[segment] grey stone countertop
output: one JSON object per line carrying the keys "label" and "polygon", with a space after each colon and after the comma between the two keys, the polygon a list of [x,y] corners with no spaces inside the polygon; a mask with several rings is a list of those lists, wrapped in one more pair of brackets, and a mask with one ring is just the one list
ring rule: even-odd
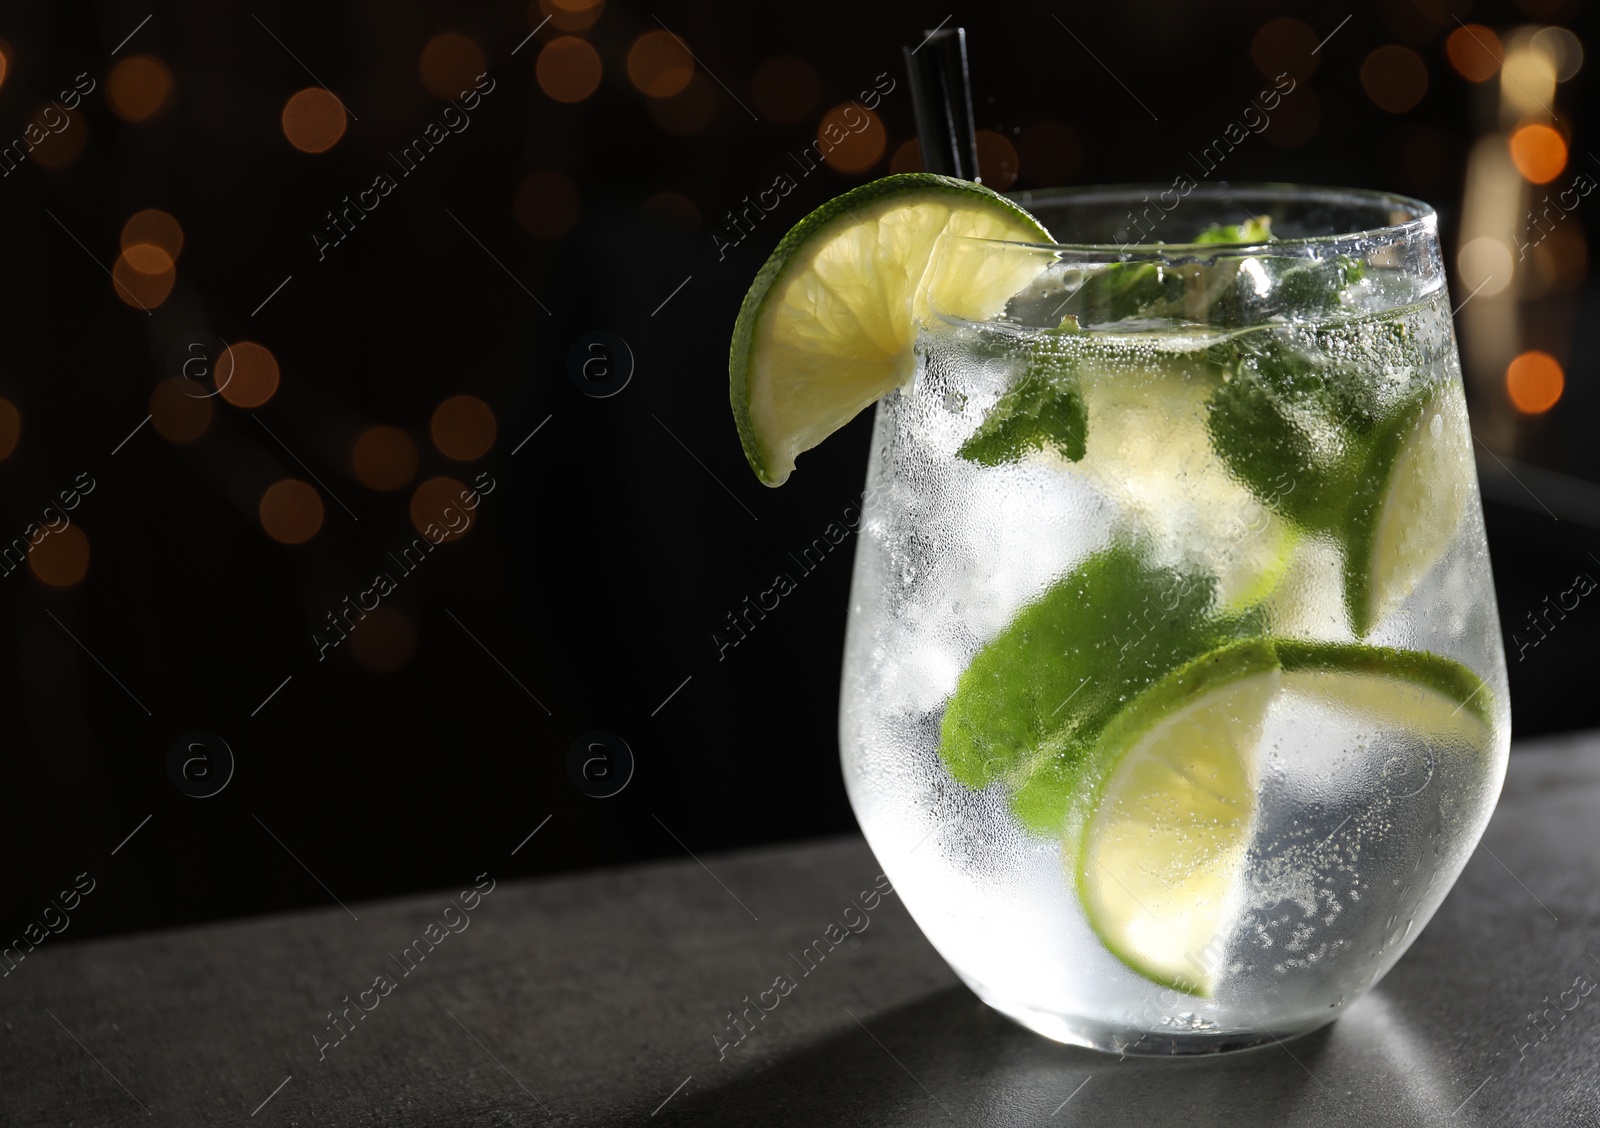
{"label": "grey stone countertop", "polygon": [[[880,870],[858,837],[542,880],[502,881],[475,897],[450,890],[341,907],[104,940],[44,943],[0,982],[0,1123],[7,1125],[1066,1125],[1600,1125],[1600,994],[1569,991],[1578,976],[1600,974],[1600,734],[1519,745],[1488,834],[1435,919],[1388,977],[1335,1024],[1306,1038],[1223,1057],[1176,1061],[1123,1058],[1051,1044],[988,1010],[959,984],[892,895],[860,919],[855,911]],[[795,984],[733,1048],[727,1014],[787,974]],[[862,929],[809,971],[794,958],[836,922]]]}

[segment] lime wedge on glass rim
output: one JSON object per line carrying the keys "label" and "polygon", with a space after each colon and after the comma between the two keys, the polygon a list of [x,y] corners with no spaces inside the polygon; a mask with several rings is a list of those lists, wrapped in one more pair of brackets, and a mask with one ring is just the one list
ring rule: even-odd
{"label": "lime wedge on glass rim", "polygon": [[780,242],[745,296],[737,319],[730,351],[731,402],[743,448],[754,473],[767,485],[780,486],[793,470],[795,455],[812,448],[888,392],[906,383],[914,372],[914,343],[918,324],[933,312],[975,321],[992,318],[1049,263],[1040,253],[1002,254],[990,245],[985,254],[950,255],[951,242],[966,237],[1030,244],[1050,242],[1049,233],[1021,208],[981,185],[933,174],[898,174],[866,184],[828,202],[802,219]]}
{"label": "lime wedge on glass rim", "polygon": [[1375,732],[1400,732],[1429,742],[1445,755],[1487,750],[1493,739],[1492,709],[1484,683],[1465,666],[1432,653],[1347,644],[1254,639],[1223,646],[1186,665],[1130,702],[1098,739],[1068,823],[1063,853],[1091,929],[1125,966],[1154,982],[1202,997],[1211,997],[1225,969],[1220,956],[1237,925],[1242,899],[1241,878],[1255,829],[1261,771],[1260,741],[1267,712],[1279,694],[1291,693],[1369,720]]}

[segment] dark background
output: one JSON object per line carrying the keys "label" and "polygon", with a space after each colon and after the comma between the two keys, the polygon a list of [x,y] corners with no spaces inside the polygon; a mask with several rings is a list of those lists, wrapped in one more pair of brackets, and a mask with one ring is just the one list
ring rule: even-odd
{"label": "dark background", "polygon": [[[1472,84],[1450,66],[1445,45],[1461,19],[1497,30],[1556,22],[1589,39],[1578,4],[1414,0],[1340,5],[1136,4],[1082,6],[603,5],[589,27],[569,11],[510,3],[391,5],[368,1],[314,6],[201,4],[115,5],[9,4],[1,23],[0,141],[10,142],[82,71],[97,81],[63,134],[0,181],[1,396],[16,407],[21,432],[0,465],[0,540],[10,542],[82,473],[96,484],[70,516],[90,552],[80,579],[65,536],[55,557],[0,577],[0,935],[12,937],[81,871],[97,880],[65,938],[393,894],[470,879],[546,873],[842,832],[853,825],[836,762],[837,685],[853,543],[847,542],[739,644],[720,653],[712,633],[860,494],[869,418],[809,455],[783,490],[762,489],[745,467],[727,405],[726,345],[741,295],[779,236],[814,205],[888,170],[914,129],[900,52],[946,17],[968,29],[987,181],[998,188],[1171,179],[1269,84],[1270,20],[1290,15],[1325,42],[1271,127],[1229,156],[1227,177],[1362,185],[1421,195],[1439,206],[1451,264],[1469,149],[1496,126],[1495,81]],[[1596,294],[1586,263],[1598,197],[1564,220],[1575,276],[1523,303],[1522,343],[1560,358],[1567,392],[1546,416],[1520,418],[1493,381],[1473,384],[1474,421],[1493,424],[1484,488],[1505,633],[1600,557]],[[1583,605],[1511,667],[1518,737],[1600,724],[1592,657],[1600,612]],[[728,213],[789,169],[831,109],[856,98],[884,73],[898,84],[877,107],[883,147],[864,168],[817,170],[731,250]],[[266,346],[281,372],[275,395],[253,408],[214,395],[202,434],[175,442],[173,363],[201,333]],[[463,61],[426,62],[429,41],[444,33],[470,38],[494,83],[464,128],[403,179],[391,160],[446,104],[423,80]],[[174,215],[186,236],[170,293],[147,313],[119,297],[112,276],[124,222],[146,207]],[[469,483],[482,472],[494,479],[470,526],[406,576],[386,558],[413,540],[412,491],[440,475]],[[626,789],[604,800],[580,792],[568,773],[573,741],[597,728],[623,737],[637,761]],[[280,117],[291,95],[324,81],[353,116],[331,150],[306,154],[288,143]],[[197,729],[223,739],[237,760],[229,785],[210,799],[184,795],[169,774],[168,747]],[[629,49],[664,26],[698,59],[683,94],[650,99],[629,76]],[[352,444],[375,423],[409,433],[419,465],[400,490],[372,490],[353,471]],[[1361,79],[1364,62],[1386,44],[1407,47],[1426,66],[1427,94],[1403,113],[1381,109]],[[461,393],[487,404],[497,436],[482,456],[452,461],[429,437],[434,408]],[[286,545],[263,529],[262,493],[282,478],[309,482],[323,506],[315,535]],[[566,35],[591,44],[603,73],[592,94],[564,103],[541,85],[541,59]],[[1555,111],[1572,153],[1553,190],[1590,165],[1589,66],[1557,89]],[[313,634],[382,570],[399,580],[379,615],[321,659]],[[626,341],[633,377],[605,399],[568,356],[601,330]],[[398,186],[319,261],[329,211],[381,171]],[[162,81],[112,73],[130,57],[160,60],[172,82],[152,114],[136,108]],[[778,56],[802,60],[776,101],[755,76]]]}

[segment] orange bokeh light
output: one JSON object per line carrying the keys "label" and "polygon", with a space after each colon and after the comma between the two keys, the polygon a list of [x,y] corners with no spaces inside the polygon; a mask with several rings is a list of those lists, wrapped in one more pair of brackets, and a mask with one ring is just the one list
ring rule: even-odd
{"label": "orange bokeh light", "polygon": [[115,293],[124,303],[134,308],[150,310],[160,306],[170,294],[176,279],[176,272],[171,259],[161,248],[148,244],[136,244],[119,255],[112,269]]}
{"label": "orange bokeh light", "polygon": [[14,451],[20,439],[22,422],[20,411],[11,401],[0,397],[0,461],[8,458]]}
{"label": "orange bokeh light", "polygon": [[1489,28],[1475,23],[1457,27],[1446,40],[1446,55],[1453,69],[1464,78],[1473,83],[1481,83],[1495,76],[1504,57],[1504,48],[1495,32]]}
{"label": "orange bokeh light", "polygon": [[65,116],[70,120],[59,132],[47,134],[33,149],[31,156],[40,166],[51,171],[61,171],[74,163],[86,147],[88,129],[88,122],[79,111],[68,111]]}
{"label": "orange bokeh light", "polygon": [[1512,159],[1519,172],[1532,183],[1543,184],[1557,177],[1566,166],[1568,151],[1566,141],[1555,129],[1543,124],[1527,124],[1516,129],[1509,138],[1509,148]]}
{"label": "orange bokeh light", "polygon": [[530,6],[528,15],[530,27],[537,28],[547,18],[556,28],[567,31],[580,31],[592,25],[603,12],[604,0],[536,0]]}
{"label": "orange bokeh light", "polygon": [[341,139],[347,127],[347,116],[344,107],[332,93],[320,87],[308,87],[293,94],[286,103],[281,116],[281,124],[285,136],[291,145],[303,152],[315,154],[327,151]]}
{"label": "orange bokeh light", "polygon": [[80,527],[75,523],[50,534],[30,549],[27,560],[31,571],[41,582],[54,587],[71,587],[80,582],[86,574],[90,560],[89,540]]}
{"label": "orange bokeh light", "polygon": [[156,385],[148,402],[154,429],[167,440],[178,443],[191,442],[203,435],[211,422],[213,411],[211,398],[194,395],[188,390],[193,382],[183,377],[173,377]]}
{"label": "orange bokeh light", "polygon": [[283,479],[273,484],[263,493],[259,506],[259,515],[263,528],[274,539],[286,544],[300,544],[312,538],[319,530],[324,520],[324,508],[320,496],[314,487],[297,479]]}
{"label": "orange bokeh light", "polygon": [[115,64],[106,80],[106,99],[114,114],[128,122],[142,122],[156,115],[168,104],[174,89],[172,72],[162,60],[150,56],[134,55]]}
{"label": "orange bokeh light", "polygon": [[553,39],[544,46],[539,55],[535,69],[539,87],[553,100],[568,103],[577,103],[587,98],[598,88],[603,72],[600,57],[594,48],[584,40],[568,36]]}
{"label": "orange bokeh light", "polygon": [[430,424],[430,432],[435,445],[445,456],[457,461],[470,461],[479,458],[492,447],[497,433],[497,424],[493,412],[483,400],[469,395],[457,395],[443,401],[434,412]]}
{"label": "orange bokeh light", "polygon": [[471,90],[476,79],[485,72],[486,64],[482,51],[474,40],[463,34],[448,32],[433,36],[424,47],[419,59],[419,72],[424,86],[436,96],[449,99]]}
{"label": "orange bokeh light", "polygon": [[1414,50],[1397,44],[1389,44],[1376,49],[1367,56],[1360,67],[1360,81],[1367,94],[1376,105],[1387,112],[1397,114],[1409,111],[1423,99],[1428,87],[1428,72],[1426,64]]}
{"label": "orange bokeh light", "polygon": [[120,244],[125,251],[136,244],[145,244],[163,250],[170,260],[175,260],[181,252],[184,241],[184,234],[177,220],[165,211],[152,208],[140,211],[129,218],[122,229]]}
{"label": "orange bokeh light", "polygon": [[836,170],[845,173],[859,173],[870,169],[881,157],[887,144],[887,135],[881,120],[872,110],[866,110],[853,102],[835,106],[824,115],[817,129],[818,144],[825,161]]}
{"label": "orange bokeh light", "polygon": [[1016,149],[1008,138],[993,130],[978,130],[975,137],[981,181],[986,186],[996,191],[1004,192],[1017,181],[1019,173],[1019,157]]}
{"label": "orange bokeh light", "polygon": [[1509,363],[1506,374],[1506,388],[1513,405],[1524,414],[1534,415],[1546,412],[1558,402],[1564,390],[1564,373],[1559,362],[1547,352],[1531,350],[1519,355]]}
{"label": "orange bokeh light", "polygon": [[567,233],[576,224],[581,208],[581,200],[576,186],[569,177],[558,171],[544,170],[531,174],[522,180],[514,196],[513,211],[519,225],[530,234],[542,238],[557,238]]}
{"label": "orange bokeh light", "polygon": [[8,42],[4,39],[0,39],[0,85],[3,85],[9,68],[12,50]]}
{"label": "orange bokeh light", "polygon": [[637,89],[648,96],[656,98],[668,98],[682,91],[688,84],[694,73],[693,59],[682,43],[666,30],[651,30],[638,37],[629,50],[626,66],[629,77]]}
{"label": "orange bokeh light", "polygon": [[275,357],[266,347],[255,342],[243,341],[230,346],[217,361],[214,371],[214,380],[222,397],[236,407],[253,408],[266,403],[277,391],[280,381],[280,370]]}
{"label": "orange bokeh light", "polygon": [[[442,476],[429,479],[418,486],[412,495],[409,511],[412,523],[417,531],[438,544],[458,539],[469,531],[476,512],[464,503],[461,495],[471,493],[463,483],[451,477]],[[474,505],[478,499],[473,495]]]}
{"label": "orange bokeh light", "polygon": [[399,669],[407,663],[415,652],[417,637],[416,631],[408,617],[398,611],[385,606],[379,606],[357,622],[351,630],[349,640],[351,655],[358,665],[373,673],[388,673]]}
{"label": "orange bokeh light", "polygon": [[391,425],[377,425],[368,428],[358,438],[352,449],[352,467],[357,478],[363,485],[375,490],[387,492],[401,489],[414,477],[418,464],[418,453],[415,443],[405,431]]}

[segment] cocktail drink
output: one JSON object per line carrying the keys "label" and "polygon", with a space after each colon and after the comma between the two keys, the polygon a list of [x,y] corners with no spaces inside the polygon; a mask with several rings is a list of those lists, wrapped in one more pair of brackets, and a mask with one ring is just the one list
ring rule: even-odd
{"label": "cocktail drink", "polygon": [[1092,189],[1019,197],[1022,220],[995,205],[913,202],[911,184],[859,201],[795,244],[744,316],[744,365],[735,339],[735,408],[752,462],[768,481],[857,408],[841,387],[879,401],[851,599],[840,735],[847,788],[866,837],[929,940],[977,995],[1022,1024],[1060,1041],[1140,1054],[1210,1053],[1303,1034],[1335,1018],[1394,965],[1436,909],[1477,844],[1500,789],[1510,734],[1504,662],[1435,217],[1424,203],[1371,193],[1289,188],[1200,188],[1151,222],[1147,191]]}

